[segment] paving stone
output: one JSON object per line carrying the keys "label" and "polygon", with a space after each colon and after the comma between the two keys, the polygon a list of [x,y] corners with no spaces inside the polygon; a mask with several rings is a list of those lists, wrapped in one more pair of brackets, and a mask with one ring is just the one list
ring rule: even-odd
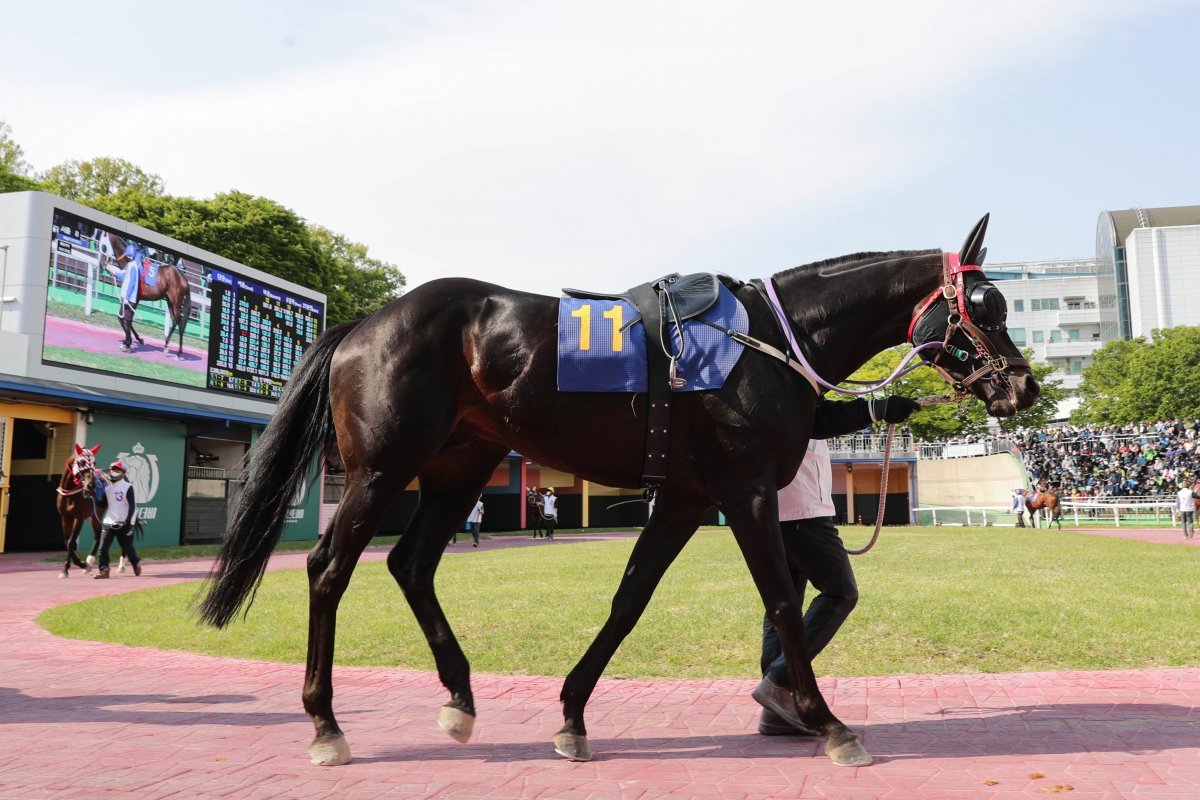
{"label": "paving stone", "polygon": [[[341,768],[311,766],[306,751],[313,730],[299,703],[303,667],[56,639],[33,621],[39,612],[61,603],[203,578],[212,563],[207,559],[147,563],[145,575],[94,583],[74,570],[70,580],[57,579],[57,565],[39,563],[40,555],[3,554],[0,565],[0,799],[137,800],[455,798],[622,800],[661,798],[830,798],[838,800],[962,800],[1064,796],[1076,800],[1200,797],[1200,669],[820,678],[829,705],[862,736],[878,762],[870,768],[837,768],[828,761],[819,740],[756,735],[758,708],[748,695],[758,680],[601,680],[587,710],[595,762],[569,763],[554,755],[549,740],[562,721],[557,701],[562,678],[475,675],[474,684],[480,714],[472,743],[457,745],[437,728],[434,715],[446,697],[434,674],[384,669],[336,668],[337,708],[356,760]],[[485,539],[480,548],[448,550],[448,557],[464,558],[493,549],[537,545],[526,538]],[[1136,531],[1127,537],[1180,545],[1177,531]],[[274,556],[270,569],[303,569],[304,553]],[[382,560],[387,551],[372,548],[363,559]],[[577,539],[623,538],[619,533]]]}

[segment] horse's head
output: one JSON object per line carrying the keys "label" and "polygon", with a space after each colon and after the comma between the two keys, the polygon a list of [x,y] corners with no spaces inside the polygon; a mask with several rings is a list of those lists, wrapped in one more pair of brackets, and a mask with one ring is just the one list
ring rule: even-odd
{"label": "horse's head", "polygon": [[94,483],[94,474],[96,467],[95,457],[100,449],[99,443],[92,448],[85,448],[75,443],[75,454],[68,459],[67,466],[77,484],[90,489]]}
{"label": "horse's head", "polygon": [[1040,389],[1027,361],[1008,336],[1006,324],[1007,303],[999,289],[988,280],[981,268],[986,252],[983,242],[988,220],[986,214],[970,233],[960,253],[944,253],[942,285],[918,305],[909,328],[908,340],[915,346],[940,341],[942,348],[926,350],[920,354],[961,394],[971,392],[985,403],[989,414],[995,417],[1009,417],[1032,406],[1037,399]]}
{"label": "horse's head", "polygon": [[126,241],[119,236],[102,230],[98,240],[99,263],[102,267],[111,262],[122,267],[129,257],[125,254],[126,246]]}

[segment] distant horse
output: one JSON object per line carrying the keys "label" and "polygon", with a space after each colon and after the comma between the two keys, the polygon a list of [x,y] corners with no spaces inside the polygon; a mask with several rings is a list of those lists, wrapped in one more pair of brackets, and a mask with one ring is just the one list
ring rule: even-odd
{"label": "distant horse", "polygon": [[546,530],[544,522],[545,518],[544,513],[544,500],[540,493],[536,492],[536,488],[531,488],[527,493],[526,497],[527,505],[527,516],[535,533],[534,538],[538,538],[545,535]]}
{"label": "distant horse", "polygon": [[1061,531],[1061,509],[1059,496],[1055,493],[1048,491],[1036,492],[1024,503],[1030,515],[1031,527],[1038,528],[1039,511],[1045,510],[1048,515],[1048,526],[1057,523]]}
{"label": "distant horse", "polygon": [[[179,333],[179,345],[176,357],[182,359],[184,334],[190,315],[192,303],[190,283],[181,269],[171,264],[160,264],[158,268],[154,286],[147,285],[144,273],[139,281],[139,301],[166,300],[171,322],[163,347],[164,352],[168,352],[172,336],[177,329]],[[126,239],[104,230],[99,239],[100,262],[101,268],[111,261],[121,268],[125,267],[132,258],[126,253]],[[132,320],[130,320],[130,331],[139,344],[143,344],[143,340],[132,328]],[[146,269],[143,263],[140,268]]]}
{"label": "distant horse", "polygon": [[67,556],[59,578],[67,578],[72,564],[89,573],[91,566],[80,559],[77,553],[77,541],[85,520],[90,520],[93,533],[93,556],[97,550],[101,536],[101,524],[95,501],[95,455],[101,449],[99,444],[89,449],[75,444],[75,454],[68,459],[57,489],[56,507],[60,516]]}
{"label": "distant horse", "polygon": [[[346,469],[345,493],[326,531],[308,557],[310,624],[303,703],[316,728],[309,754],[318,765],[345,764],[352,756],[332,709],[336,611],[358,559],[405,485],[417,476],[421,491],[417,510],[388,557],[388,565],[428,642],[450,700],[438,713],[439,725],[461,743],[473,732],[475,709],[468,662],[435,595],[435,572],[444,549],[497,467],[514,450],[548,467],[611,487],[642,486],[649,403],[646,393],[559,392],[557,381],[558,300],[467,279],[438,279],[421,285],[366,319],[331,327],[307,350],[258,444],[198,611],[205,622],[224,627],[253,597],[285,522],[289,503],[321,449],[335,443]],[[843,381],[873,355],[906,341],[937,348],[929,361],[958,392],[981,398],[992,416],[1009,417],[1035,403],[1039,384],[1005,331],[1005,299],[979,268],[986,217],[974,228],[960,255],[936,250],[861,253],[789,270],[758,283],[723,281],[749,314],[750,347],[775,349],[772,357],[746,351],[718,390],[673,394],[665,480],[658,489],[654,511],[635,545],[604,625],[562,687],[564,725],[554,737],[555,752],[574,761],[592,758],[583,716],[586,704],[611,657],[639,619],[661,578],[714,505],[724,512],[786,655],[797,712],[804,724],[826,736],[826,754],[839,765],[872,763],[856,735],[833,715],[821,695],[804,645],[802,606],[789,575],[779,524],[776,492],[796,475],[810,435],[818,393],[784,353],[792,338],[817,373],[834,383]]]}

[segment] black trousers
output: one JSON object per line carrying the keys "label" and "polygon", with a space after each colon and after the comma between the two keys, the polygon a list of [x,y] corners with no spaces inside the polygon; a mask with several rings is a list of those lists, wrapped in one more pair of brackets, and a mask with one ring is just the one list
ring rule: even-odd
{"label": "black trousers", "polygon": [[109,569],[109,552],[114,536],[117,540],[122,552],[131,564],[138,564],[140,560],[134,548],[132,536],[132,526],[121,523],[105,523],[102,527],[102,535],[100,543],[98,565],[101,570]]}
{"label": "black trousers", "polygon": [[124,344],[127,347],[131,346],[133,337],[137,335],[133,328],[133,320],[135,311],[138,303],[136,301],[131,303],[126,301],[122,301],[118,316],[123,331],[125,335]]}
{"label": "black trousers", "polygon": [[[783,522],[781,526],[790,574],[802,604],[807,583],[811,583],[818,592],[804,615],[805,647],[810,659],[816,657],[828,644],[856,605],[859,594],[849,557],[831,516]],[[777,633],[769,618],[764,616],[761,662],[761,672],[779,686],[790,686],[786,663]]]}

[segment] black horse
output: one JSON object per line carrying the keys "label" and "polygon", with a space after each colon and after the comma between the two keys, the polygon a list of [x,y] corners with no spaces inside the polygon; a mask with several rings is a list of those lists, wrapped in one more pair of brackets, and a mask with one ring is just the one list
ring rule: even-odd
{"label": "black horse", "polygon": [[[251,600],[281,531],[289,501],[321,448],[336,445],[346,469],[346,492],[329,526],[309,556],[310,620],[304,703],[317,732],[309,751],[315,764],[346,764],[352,755],[332,710],[335,617],[356,562],[396,497],[415,476],[420,480],[421,497],[413,518],[388,557],[388,564],[427,639],[450,700],[439,712],[438,723],[459,742],[470,738],[475,714],[468,663],[436,598],[433,578],[444,548],[498,464],[514,449],[539,463],[604,485],[634,488],[640,485],[648,405],[645,395],[558,392],[556,378],[558,300],[465,279],[441,279],[422,285],[368,318],[329,329],[305,354],[257,448],[200,608],[203,620],[223,627]],[[591,759],[584,720],[585,706],[612,654],[635,625],[662,576],[713,505],[723,510],[786,652],[797,711],[806,724],[827,737],[826,753],[839,765],[864,765],[872,761],[855,734],[832,714],[819,691],[804,643],[801,605],[789,577],[777,517],[776,489],[793,479],[805,451],[818,396],[812,384],[781,361],[747,351],[720,390],[673,395],[668,477],[659,490],[653,514],[634,548],[605,624],[562,688],[564,725],[554,738],[555,751],[572,760]],[[976,266],[958,270],[958,255],[929,250],[862,253],[785,271],[772,278],[786,317],[813,369],[831,381],[842,381],[877,352],[909,340],[941,343],[934,365],[961,391],[977,395],[994,416],[1008,417],[1034,403],[1039,387],[1003,328],[1004,299]],[[750,336],[784,351],[789,346],[772,310],[755,285],[727,282],[750,314]],[[974,229],[961,253],[964,266],[980,263],[986,216]]]}

